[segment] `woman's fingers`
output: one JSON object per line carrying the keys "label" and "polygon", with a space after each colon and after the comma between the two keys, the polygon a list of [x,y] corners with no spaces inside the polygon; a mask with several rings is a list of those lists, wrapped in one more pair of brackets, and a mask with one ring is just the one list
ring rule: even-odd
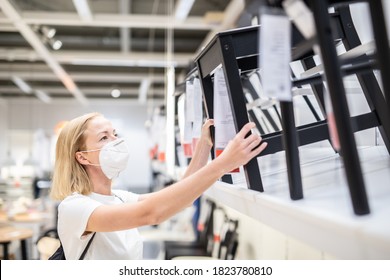
{"label": "woman's fingers", "polygon": [[204,128],[208,128],[212,125],[214,125],[214,120],[212,119],[208,119],[204,122],[203,126]]}
{"label": "woman's fingers", "polygon": [[238,134],[237,134],[239,138],[243,137],[242,142],[241,142],[243,146],[242,146],[247,156],[246,162],[247,162],[254,157],[255,157],[259,154],[266,148],[268,144],[265,142],[262,143],[262,139],[261,136],[255,133],[250,134],[250,135],[245,138],[245,137],[251,130],[256,125],[253,123],[247,123],[241,130]]}
{"label": "woman's fingers", "polygon": [[210,127],[215,124],[213,119],[207,119],[204,123],[202,127],[202,138],[204,138],[208,143],[211,147],[213,145],[210,133]]}
{"label": "woman's fingers", "polygon": [[242,140],[244,145],[246,146],[249,145],[255,141],[259,141],[257,140],[262,138],[257,134],[253,133],[247,137],[246,138]]}
{"label": "woman's fingers", "polygon": [[266,142],[264,142],[256,148],[252,150],[250,154],[250,158],[252,158],[256,156],[262,152],[267,146],[269,144]]}
{"label": "woman's fingers", "polygon": [[245,140],[246,141],[250,141],[243,147],[245,147],[243,151],[246,156],[244,165],[245,164],[250,160],[255,157],[259,154],[266,148],[267,144],[266,142],[261,143],[262,139],[260,136],[252,134],[252,135],[247,137]]}
{"label": "woman's fingers", "polygon": [[261,143],[262,139],[260,136],[252,134],[252,135],[246,138],[250,138],[254,139],[250,141],[247,147],[249,151],[253,150],[255,148]]}
{"label": "woman's fingers", "polygon": [[255,123],[251,122],[249,122],[243,126],[241,130],[237,133],[237,137],[242,138],[240,139],[244,139],[247,134],[255,127]]}
{"label": "woman's fingers", "polygon": [[252,158],[256,156],[266,148],[267,144],[266,142],[261,143],[262,139],[259,134],[253,133],[249,135],[251,129],[255,127],[255,123],[247,123],[228,144],[224,151],[220,156],[227,160],[226,163],[232,169],[245,164],[251,160]]}

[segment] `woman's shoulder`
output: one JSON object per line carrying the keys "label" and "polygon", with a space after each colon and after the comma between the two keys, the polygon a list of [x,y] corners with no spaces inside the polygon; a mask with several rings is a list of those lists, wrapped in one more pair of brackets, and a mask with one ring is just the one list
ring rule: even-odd
{"label": "woman's shoulder", "polygon": [[120,197],[121,200],[127,203],[136,202],[138,201],[139,195],[135,193],[129,191],[117,189],[112,189],[112,191],[116,196]]}
{"label": "woman's shoulder", "polygon": [[83,195],[79,193],[72,193],[72,194],[68,196],[59,204],[58,209],[59,213],[77,213],[81,211],[86,211],[88,209],[94,209],[99,206],[103,204],[97,201],[96,201],[85,195]]}
{"label": "woman's shoulder", "polygon": [[71,205],[88,202],[88,201],[92,201],[88,196],[80,194],[81,193],[74,192],[66,197],[60,204],[60,206]]}
{"label": "woman's shoulder", "polygon": [[88,198],[88,196],[80,194],[81,193],[75,192],[71,194],[66,197],[65,198],[63,201],[63,202],[65,201],[69,201],[77,199],[77,200],[80,199],[84,199]]}

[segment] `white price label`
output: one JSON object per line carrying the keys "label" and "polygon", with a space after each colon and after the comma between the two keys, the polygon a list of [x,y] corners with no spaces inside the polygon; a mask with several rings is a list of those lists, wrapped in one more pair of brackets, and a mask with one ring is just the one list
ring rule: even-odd
{"label": "white price label", "polygon": [[260,41],[260,65],[262,76],[262,80],[264,95],[270,98],[274,98],[281,101],[292,101],[291,82],[291,70],[289,64],[291,60],[291,27],[289,19],[284,15],[279,15],[261,14]]}

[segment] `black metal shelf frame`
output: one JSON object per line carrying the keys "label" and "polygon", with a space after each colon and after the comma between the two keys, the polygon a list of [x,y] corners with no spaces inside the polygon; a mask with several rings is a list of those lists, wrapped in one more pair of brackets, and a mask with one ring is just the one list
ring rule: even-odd
{"label": "black metal shelf frame", "polygon": [[[196,59],[199,74],[202,85],[207,114],[209,118],[213,118],[213,96],[212,73],[220,64],[223,68],[227,85],[236,131],[238,131],[249,121],[240,73],[257,68],[258,52],[258,27],[252,27],[239,29],[218,33]],[[286,156],[289,176],[290,195],[293,200],[303,198],[302,185],[300,171],[297,135],[295,127],[292,103],[288,102],[281,102],[281,109],[284,145],[289,146],[286,150]],[[244,166],[245,175],[250,189],[256,190],[261,192],[264,191],[257,159],[255,157]],[[262,139],[268,142],[268,149],[278,142],[268,141],[265,134]]]}
{"label": "black metal shelf frame", "polygon": [[[309,78],[293,80],[293,86],[311,84],[320,106],[324,106],[322,93],[323,87],[322,82],[327,82],[335,113],[337,127],[341,143],[341,154],[343,159],[353,207],[355,214],[362,215],[369,213],[369,207],[355,141],[353,133],[362,130],[374,127],[378,127],[389,153],[390,120],[388,107],[389,102],[385,99],[373,74],[373,69],[379,66],[370,56],[358,57],[352,65],[342,65],[343,61],[339,61],[335,49],[335,37],[343,42],[349,50],[361,43],[355,39],[357,35],[350,18],[348,6],[337,8],[334,15],[328,14],[328,3],[324,1],[311,1],[311,5],[316,21],[317,36],[306,41],[298,40],[299,36],[293,36],[293,57],[302,60],[304,66],[308,69],[314,66],[311,60],[313,53],[308,46],[318,42],[320,46],[324,64],[325,75],[319,74]],[[258,46],[259,26],[253,26],[218,33],[196,58],[197,67],[203,90],[206,112],[209,118],[213,118],[213,87],[212,76],[215,68],[222,64],[236,128],[237,132],[249,121],[246,106],[241,77],[242,73],[256,69],[258,61]],[[282,118],[282,131],[262,135],[264,141],[268,142],[268,147],[260,156],[285,150],[291,199],[299,199],[303,197],[299,160],[298,146],[304,145],[324,140],[330,140],[326,120],[320,120],[310,124],[296,127],[294,121],[293,102],[280,102]],[[357,74],[360,83],[371,110],[370,113],[350,117],[342,77],[351,74]],[[243,167],[249,188],[260,192],[264,190],[256,157]],[[336,21],[337,30],[336,35],[326,31],[331,30],[330,21]],[[300,45],[304,50],[299,50]]]}

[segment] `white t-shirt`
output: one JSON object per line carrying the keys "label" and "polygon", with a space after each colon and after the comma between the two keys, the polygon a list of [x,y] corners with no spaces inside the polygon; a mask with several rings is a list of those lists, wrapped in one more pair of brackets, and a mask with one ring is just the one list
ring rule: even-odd
{"label": "white t-shirt", "polygon": [[[93,193],[87,196],[76,193],[74,193],[63,200],[58,207],[58,233],[64,249],[66,259],[73,260],[78,260],[88,242],[93,234],[83,235],[85,231],[88,220],[92,212],[100,205],[112,205],[124,203],[134,203],[138,201],[138,195],[130,192],[119,190],[112,190],[114,195],[110,196]],[[131,229],[129,230],[106,232],[97,232],[84,258],[92,260],[133,260],[142,259],[143,253],[143,244],[142,239],[137,229]]]}

